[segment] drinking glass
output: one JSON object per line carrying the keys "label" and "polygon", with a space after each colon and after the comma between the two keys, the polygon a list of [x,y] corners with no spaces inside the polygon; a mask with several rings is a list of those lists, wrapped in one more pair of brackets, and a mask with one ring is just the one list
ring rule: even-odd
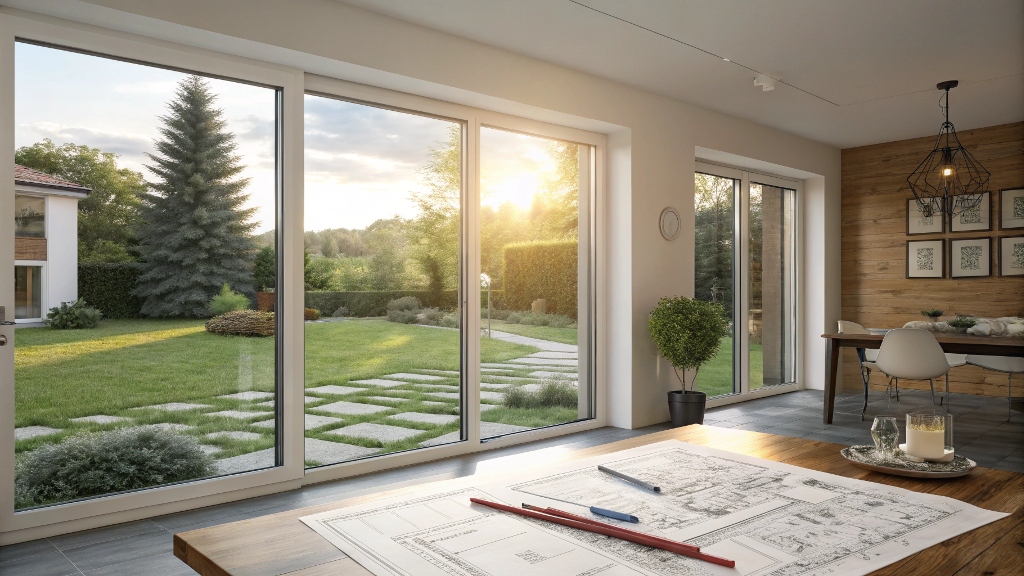
{"label": "drinking glass", "polygon": [[871,427],[871,433],[876,449],[876,453],[881,459],[886,461],[891,460],[895,457],[898,447],[899,441],[899,429],[895,417],[876,417]]}

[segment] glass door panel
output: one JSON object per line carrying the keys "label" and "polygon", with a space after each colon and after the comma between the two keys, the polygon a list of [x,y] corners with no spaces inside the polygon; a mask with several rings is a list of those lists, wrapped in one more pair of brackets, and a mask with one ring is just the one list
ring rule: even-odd
{"label": "glass door panel", "polygon": [[738,393],[740,389],[735,375],[736,353],[734,312],[735,308],[736,216],[736,204],[741,180],[702,173],[695,173],[695,286],[694,295],[696,299],[719,302],[723,307],[731,335],[722,338],[721,347],[716,357],[697,371],[696,388],[710,396]]}
{"label": "glass door panel", "polygon": [[280,322],[273,312],[255,312],[257,290],[276,290],[276,253],[259,251],[277,243],[279,90],[18,41],[16,46],[15,162],[29,169],[20,180],[45,179],[32,193],[47,195],[44,233],[42,212],[28,204],[19,205],[19,234],[45,243],[45,284],[39,266],[16,267],[18,316],[46,317],[49,308],[83,299],[83,309],[58,311],[48,327],[17,327],[14,357],[15,393],[16,509],[25,509],[282,465],[278,429],[277,337]]}
{"label": "glass door panel", "polygon": [[463,144],[463,125],[457,122],[308,94],[305,98],[305,186],[306,306],[318,320],[305,324],[306,463],[309,467],[462,441],[462,309],[460,305]]}
{"label": "glass door panel", "polygon": [[480,128],[480,168],[481,324],[481,439],[590,418],[593,414],[592,380],[588,371],[589,331],[589,237],[592,149],[588,146],[487,127]]}
{"label": "glass door panel", "polygon": [[748,316],[749,390],[789,383],[795,381],[793,355],[793,289],[794,285],[793,248],[793,190],[751,182],[749,189],[748,214],[749,285]]}
{"label": "glass door panel", "polygon": [[22,320],[42,319],[42,314],[41,300],[42,296],[42,268],[38,266],[15,266],[15,320]]}

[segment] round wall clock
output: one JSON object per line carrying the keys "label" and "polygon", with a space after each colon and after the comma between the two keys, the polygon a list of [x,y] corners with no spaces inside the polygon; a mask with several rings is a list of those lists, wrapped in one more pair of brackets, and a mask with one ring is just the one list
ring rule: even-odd
{"label": "round wall clock", "polygon": [[671,207],[666,207],[661,213],[659,222],[661,235],[667,240],[672,241],[678,236],[681,226],[681,219],[677,211]]}

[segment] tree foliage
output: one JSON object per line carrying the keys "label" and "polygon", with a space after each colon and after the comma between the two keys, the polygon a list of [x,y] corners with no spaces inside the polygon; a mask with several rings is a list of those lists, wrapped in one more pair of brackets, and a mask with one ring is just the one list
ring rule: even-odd
{"label": "tree foliage", "polygon": [[136,243],[132,232],[139,220],[140,200],[147,188],[143,175],[133,170],[118,167],[116,155],[83,145],[68,143],[57,145],[47,138],[40,142],[19,148],[15,153],[15,162],[92,189],[88,196],[79,200],[78,228],[79,260],[83,262],[122,262],[135,260],[129,249]]}
{"label": "tree foliage", "polygon": [[721,303],[725,318],[732,318],[733,304],[734,198],[734,180],[703,174],[695,174],[695,276],[694,295],[696,299]]}
{"label": "tree foliage", "polygon": [[157,317],[172,316],[203,317],[208,315],[208,303],[226,282],[245,295],[253,293],[252,265],[256,246],[252,236],[255,225],[250,221],[256,210],[246,207],[248,179],[238,177],[244,168],[235,152],[234,135],[226,131],[226,123],[207,82],[198,76],[189,76],[179,83],[174,99],[168,104],[168,114],[162,117],[161,139],[154,143],[157,153],[148,155],[153,164],[146,167],[156,176],[150,192],[143,196],[142,225],[138,227],[139,250],[144,262],[136,294],[146,299],[142,309],[142,315]]}
{"label": "tree foliage", "polygon": [[428,186],[428,191],[413,193],[412,200],[419,210],[419,215],[409,223],[409,237],[410,255],[427,278],[429,289],[437,291],[455,288],[458,281],[460,224],[462,179],[462,125],[453,124],[449,129],[447,141],[429,151],[430,161],[420,172]]}

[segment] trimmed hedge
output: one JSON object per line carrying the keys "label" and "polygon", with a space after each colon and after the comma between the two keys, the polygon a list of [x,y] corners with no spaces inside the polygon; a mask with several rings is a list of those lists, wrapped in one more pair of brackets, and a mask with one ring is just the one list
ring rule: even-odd
{"label": "trimmed hedge", "polygon": [[91,306],[100,310],[104,317],[109,319],[138,317],[144,300],[132,295],[136,287],[140,271],[138,263],[128,263],[83,263],[78,265],[78,296]]}
{"label": "trimmed hedge", "polygon": [[578,243],[574,241],[539,241],[512,244],[505,246],[503,256],[503,303],[511,310],[530,310],[532,302],[537,299],[547,299],[547,312],[577,318],[578,274]]}
{"label": "trimmed hedge", "polygon": [[[422,306],[447,310],[455,309],[458,305],[458,292],[454,290],[438,292],[423,290],[405,290],[403,291],[352,291],[348,292],[330,291],[306,291],[305,296],[305,307],[317,309],[321,311],[333,311],[343,307],[347,310],[347,315],[353,317],[378,317],[387,315],[387,306],[389,302],[405,297],[413,297],[419,300]],[[491,304],[494,309],[503,306],[503,295],[501,290],[491,290]],[[486,310],[486,291],[481,290],[481,306]]]}

